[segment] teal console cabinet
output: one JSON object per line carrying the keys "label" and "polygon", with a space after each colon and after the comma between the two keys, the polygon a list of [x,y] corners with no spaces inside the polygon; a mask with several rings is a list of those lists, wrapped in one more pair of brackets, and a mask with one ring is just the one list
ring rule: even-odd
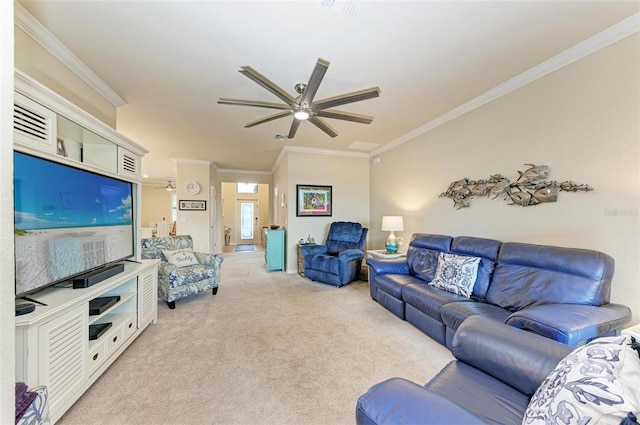
{"label": "teal console cabinet", "polygon": [[285,229],[264,229],[264,236],[265,246],[264,246],[266,270],[269,271],[278,270],[285,271]]}

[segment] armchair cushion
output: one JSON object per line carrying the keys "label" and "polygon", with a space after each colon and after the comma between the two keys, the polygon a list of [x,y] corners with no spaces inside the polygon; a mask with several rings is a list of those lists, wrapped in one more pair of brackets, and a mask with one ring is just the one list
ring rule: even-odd
{"label": "armchair cushion", "polygon": [[198,264],[198,261],[191,249],[181,249],[179,250],[163,250],[162,253],[169,263],[176,265],[178,267],[184,267],[193,265]]}

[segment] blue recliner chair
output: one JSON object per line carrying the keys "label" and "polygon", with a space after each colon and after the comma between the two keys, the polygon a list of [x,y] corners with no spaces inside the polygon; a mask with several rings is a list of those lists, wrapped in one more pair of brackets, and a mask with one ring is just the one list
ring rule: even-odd
{"label": "blue recliner chair", "polygon": [[332,222],[324,245],[310,245],[302,246],[305,276],[312,280],[329,284],[340,287],[356,279],[360,272],[365,249],[368,230],[358,223],[350,222]]}

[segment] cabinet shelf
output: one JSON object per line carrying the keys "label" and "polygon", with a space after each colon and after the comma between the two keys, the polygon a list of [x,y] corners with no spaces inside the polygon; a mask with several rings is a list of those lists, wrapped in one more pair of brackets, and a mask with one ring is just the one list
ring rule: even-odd
{"label": "cabinet shelf", "polygon": [[[112,294],[120,296],[120,300],[111,306],[102,313],[97,315],[89,315],[89,324],[100,323],[105,323],[105,321],[111,321],[104,319],[115,315],[117,315],[113,313],[123,310],[128,310],[135,311],[135,304],[126,302],[130,300],[137,296],[135,292],[123,292],[125,293]],[[130,308],[125,308],[128,303]],[[110,296],[109,294],[104,296]]]}
{"label": "cabinet shelf", "polygon": [[[16,379],[26,383],[30,387],[47,385],[49,393],[51,422],[55,423],[65,412],[118,357],[143,330],[157,319],[157,260],[142,260],[141,263],[127,263],[123,272],[87,288],[74,289],[66,287],[49,288],[31,296],[47,306],[38,306],[34,312],[16,317]],[[119,295],[120,300],[98,315],[89,315],[89,304],[92,299]],[[110,327],[96,339],[89,340],[89,325],[111,323]]]}

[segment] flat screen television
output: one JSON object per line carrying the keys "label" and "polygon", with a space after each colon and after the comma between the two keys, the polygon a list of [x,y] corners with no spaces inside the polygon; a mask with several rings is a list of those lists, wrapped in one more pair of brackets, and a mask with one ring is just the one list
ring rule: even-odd
{"label": "flat screen television", "polygon": [[14,151],[14,230],[15,252],[15,286],[16,298],[30,294],[47,287],[133,256],[135,244],[133,218],[132,183],[23,153]]}

